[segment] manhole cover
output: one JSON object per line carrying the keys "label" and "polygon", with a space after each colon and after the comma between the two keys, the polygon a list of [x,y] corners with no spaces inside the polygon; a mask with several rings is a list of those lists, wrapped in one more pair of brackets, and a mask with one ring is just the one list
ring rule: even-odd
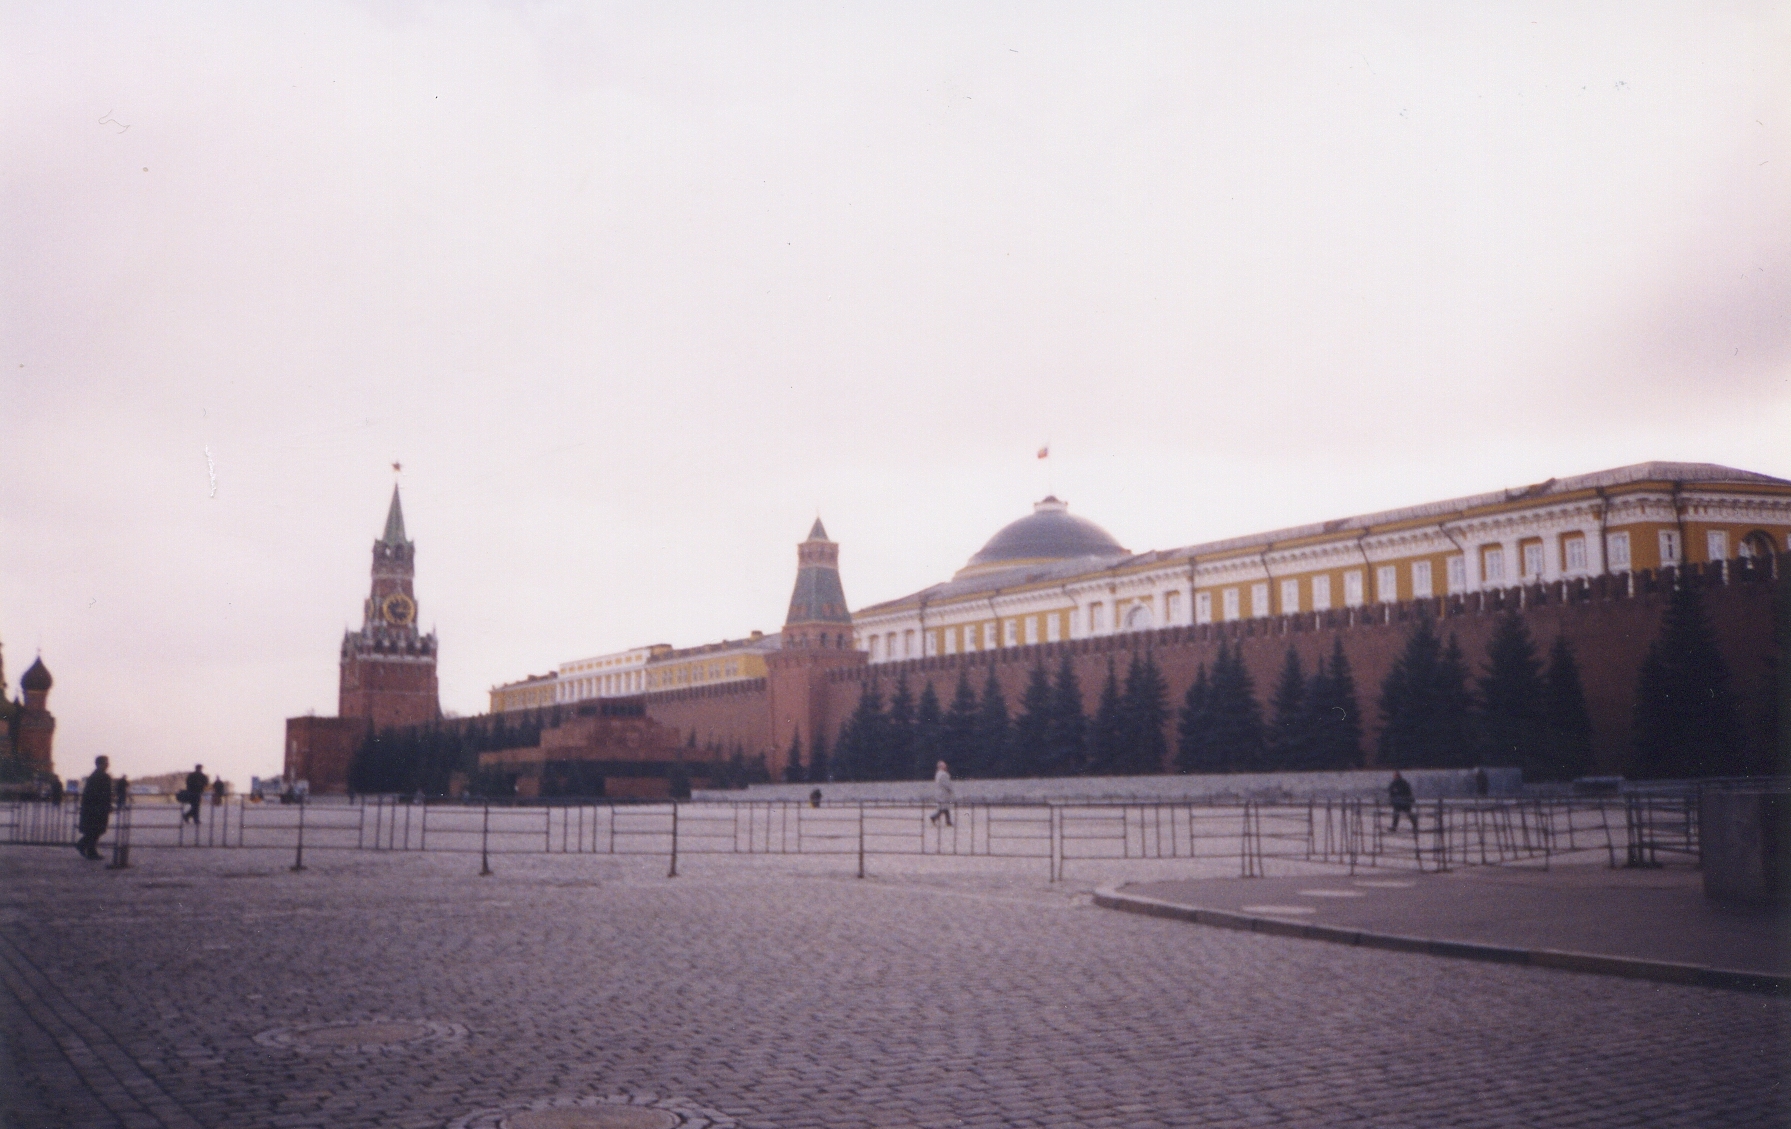
{"label": "manhole cover", "polygon": [[430,1029],[422,1023],[363,1023],[337,1027],[326,1027],[305,1032],[302,1036],[303,1041],[313,1046],[332,1047],[371,1045],[394,1045],[419,1041],[429,1036]]}
{"label": "manhole cover", "polygon": [[486,1110],[452,1121],[448,1129],[735,1129],[737,1123],[725,1115],[682,1098],[624,1094],[599,1097],[564,1097],[544,1099],[503,1109]]}
{"label": "manhole cover", "polygon": [[458,1042],[465,1038],[467,1030],[463,1025],[433,1021],[416,1021],[376,1019],[365,1021],[343,1022],[274,1029],[254,1036],[260,1045],[298,1050],[375,1052],[412,1047],[424,1044]]}
{"label": "manhole cover", "polygon": [[682,1122],[680,1117],[666,1110],[624,1106],[599,1106],[584,1108],[564,1108],[522,1112],[509,1115],[501,1122],[503,1129],[678,1129]]}

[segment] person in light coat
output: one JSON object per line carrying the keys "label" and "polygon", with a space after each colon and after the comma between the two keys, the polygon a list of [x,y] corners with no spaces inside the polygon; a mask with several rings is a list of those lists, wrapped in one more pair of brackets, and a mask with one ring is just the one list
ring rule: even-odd
{"label": "person in light coat", "polygon": [[929,819],[936,827],[942,817],[946,826],[954,826],[950,809],[953,801],[953,784],[945,760],[938,763],[934,779],[936,810]]}

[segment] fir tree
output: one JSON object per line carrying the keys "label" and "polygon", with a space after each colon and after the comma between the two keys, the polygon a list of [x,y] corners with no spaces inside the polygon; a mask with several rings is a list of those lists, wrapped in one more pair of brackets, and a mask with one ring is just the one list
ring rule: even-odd
{"label": "fir tree", "polygon": [[913,735],[913,758],[907,773],[908,779],[926,779],[932,776],[937,761],[947,759],[944,748],[944,727],[940,704],[932,683],[928,681],[923,688],[916,708]]}
{"label": "fir tree", "polygon": [[1047,733],[1047,748],[1043,774],[1059,776],[1076,775],[1083,771],[1086,759],[1086,723],[1080,686],[1069,655],[1064,653],[1053,687],[1050,722]]}
{"label": "fir tree", "polygon": [[1253,683],[1242,661],[1240,645],[1228,646],[1223,640],[1214,664],[1208,691],[1207,716],[1209,720],[1208,735],[1214,758],[1228,772],[1261,771],[1266,753],[1264,730],[1260,707],[1255,697]]}
{"label": "fir tree", "polygon": [[1352,671],[1343,649],[1342,635],[1333,636],[1333,649],[1328,664],[1321,659],[1308,692],[1315,767],[1330,770],[1355,768],[1363,765],[1361,715]]}
{"label": "fir tree", "polygon": [[1543,737],[1543,754],[1538,764],[1538,778],[1544,780],[1570,780],[1588,773],[1592,768],[1592,728],[1573,651],[1564,635],[1558,635],[1553,646],[1544,680]]}
{"label": "fir tree", "polygon": [[823,734],[817,733],[814,738],[810,755],[808,769],[808,782],[815,784],[827,783],[832,780],[826,740]]}
{"label": "fir tree", "polygon": [[849,781],[874,780],[876,771],[880,768],[885,724],[881,694],[875,680],[868,680],[865,684],[858,703],[842,730],[832,769],[836,778]]}
{"label": "fir tree", "polygon": [[1167,687],[1152,655],[1147,650],[1141,658],[1135,651],[1129,667],[1122,698],[1122,713],[1126,738],[1120,771],[1127,774],[1141,775],[1158,774],[1165,770],[1168,751],[1164,731],[1167,720]]}
{"label": "fir tree", "polygon": [[748,759],[748,782],[755,784],[766,784],[772,782],[772,777],[768,768],[766,755],[761,752]]}
{"label": "fir tree", "polygon": [[787,761],[784,772],[784,782],[789,783],[800,783],[806,779],[806,775],[802,760],[802,749],[799,731],[793,731],[792,740],[787,755]]}
{"label": "fir tree", "polygon": [[1447,767],[1471,764],[1473,748],[1465,665],[1454,635],[1445,648],[1428,617],[1421,617],[1414,627],[1401,654],[1383,684],[1379,701],[1383,724],[1379,742],[1380,762],[1391,767]]}
{"label": "fir tree", "polygon": [[1484,763],[1521,766],[1527,778],[1538,779],[1545,754],[1542,746],[1544,723],[1544,691],[1542,667],[1527,627],[1515,613],[1502,617],[1489,643],[1486,671],[1478,681],[1478,730],[1482,745],[1479,759]]}
{"label": "fir tree", "polygon": [[[1271,717],[1267,738],[1269,764],[1277,770],[1300,771],[1316,766],[1316,761],[1312,729],[1314,720],[1308,699],[1309,685],[1295,649],[1290,645],[1286,652],[1282,669],[1271,702]],[[1314,690],[1322,687],[1323,671],[1322,662],[1312,681]]]}
{"label": "fir tree", "polygon": [[1208,773],[1220,771],[1208,737],[1210,722],[1207,712],[1210,690],[1206,667],[1204,663],[1198,666],[1196,675],[1185,695],[1178,717],[1178,739],[1176,767],[1180,773]]}
{"label": "fir tree", "polygon": [[1033,667],[1021,701],[1019,714],[1014,722],[1009,743],[1009,756],[1001,774],[1010,777],[1031,777],[1044,775],[1049,752],[1050,733],[1054,701],[1048,673],[1041,662]]}
{"label": "fir tree", "polygon": [[1011,733],[1007,707],[995,671],[995,665],[991,662],[976,716],[974,744],[975,751],[970,763],[970,775],[993,776],[1001,769],[1007,757]]}
{"label": "fir tree", "polygon": [[1630,775],[1643,779],[1738,776],[1746,771],[1737,707],[1729,689],[1729,674],[1695,589],[1683,583],[1673,590],[1663,616],[1661,631],[1648,650],[1639,674],[1635,713],[1635,753]]}
{"label": "fir tree", "polygon": [[883,746],[878,767],[878,779],[891,780],[906,779],[913,761],[914,701],[904,672],[899,676],[896,690],[891,698],[886,717]]}
{"label": "fir tree", "polygon": [[[961,667],[952,702],[944,718],[941,759],[947,760],[951,772],[959,776],[972,775],[976,751],[977,699],[968,679],[967,668]],[[929,777],[933,774],[928,771],[925,775]]]}
{"label": "fir tree", "polygon": [[1125,743],[1128,736],[1123,702],[1114,661],[1109,658],[1107,676],[1102,690],[1090,735],[1087,771],[1092,775],[1113,775],[1119,772],[1125,756]]}

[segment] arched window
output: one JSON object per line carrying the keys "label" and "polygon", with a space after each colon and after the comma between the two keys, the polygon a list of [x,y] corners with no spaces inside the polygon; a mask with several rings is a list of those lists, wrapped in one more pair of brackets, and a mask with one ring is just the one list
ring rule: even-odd
{"label": "arched window", "polygon": [[1153,626],[1153,617],[1149,607],[1143,604],[1136,604],[1128,611],[1126,619],[1126,630],[1131,631],[1137,631],[1150,630]]}
{"label": "arched window", "polygon": [[1743,559],[1765,559],[1773,556],[1773,542],[1771,536],[1763,531],[1757,530],[1749,533],[1739,542],[1737,556]]}

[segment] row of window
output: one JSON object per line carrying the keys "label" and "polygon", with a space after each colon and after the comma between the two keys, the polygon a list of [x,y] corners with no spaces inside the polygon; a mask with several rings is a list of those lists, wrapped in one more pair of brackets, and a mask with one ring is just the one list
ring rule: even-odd
{"label": "row of window", "polygon": [[920,633],[913,629],[872,634],[865,637],[864,644],[872,662],[891,661],[922,657],[922,637],[926,655],[937,653],[941,645],[945,654],[974,651],[1060,641],[1065,635],[1065,613],[1053,612],[1044,614],[1004,619],[1001,624],[999,645],[995,623],[973,624]]}
{"label": "row of window", "polygon": [[557,700],[564,702],[580,701],[595,697],[603,697],[637,693],[644,689],[646,676],[644,670],[561,680],[557,694]]}

